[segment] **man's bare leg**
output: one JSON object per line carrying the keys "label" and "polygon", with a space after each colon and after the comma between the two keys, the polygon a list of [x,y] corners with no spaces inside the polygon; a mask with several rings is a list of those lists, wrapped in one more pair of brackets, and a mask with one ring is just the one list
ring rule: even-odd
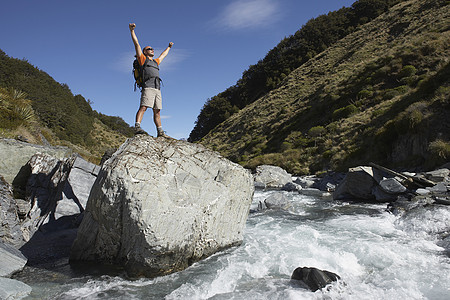
{"label": "man's bare leg", "polygon": [[160,113],[160,109],[155,109],[155,108],[153,109],[154,115],[154,122],[157,128],[157,136],[160,137],[160,136],[164,137],[168,137],[165,133],[162,128],[161,121]]}
{"label": "man's bare leg", "polygon": [[145,106],[140,106],[140,107],[136,114],[135,129],[135,133],[138,134],[145,133],[145,132],[140,126],[144,114],[147,109],[147,107]]}

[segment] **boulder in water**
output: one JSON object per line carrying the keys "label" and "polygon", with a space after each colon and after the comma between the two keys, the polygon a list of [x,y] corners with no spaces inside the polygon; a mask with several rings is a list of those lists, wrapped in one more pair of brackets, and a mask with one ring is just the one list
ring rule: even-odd
{"label": "boulder in water", "polygon": [[77,237],[72,247],[70,257],[71,262],[88,261],[123,266],[130,277],[142,276],[153,277],[167,274],[184,269],[191,264],[218,251],[242,243],[243,233],[254,191],[253,178],[249,171],[200,145],[177,140],[140,135],[129,139],[104,163],[91,191],[83,220],[79,228]]}
{"label": "boulder in water", "polygon": [[[387,202],[394,201],[400,195],[407,192],[407,188],[396,178],[391,174],[387,174],[392,177],[386,177],[386,170],[392,171],[383,167],[374,168],[367,166],[358,166],[360,167],[350,168],[344,179],[337,187],[333,194],[333,198],[336,200],[349,200]],[[397,174],[403,177],[406,177],[393,171],[391,172]],[[379,168],[384,168],[381,170],[377,169]]]}
{"label": "boulder in water", "polygon": [[323,288],[334,281],[336,281],[341,278],[337,274],[324,270],[320,270],[316,268],[304,267],[297,267],[294,271],[290,279],[301,281],[305,285],[312,291],[316,291],[319,289]]}
{"label": "boulder in water", "polygon": [[290,205],[289,204],[287,197],[282,193],[277,192],[273,194],[272,194],[267,198],[264,201],[265,206],[270,209],[281,209],[286,208]]}
{"label": "boulder in water", "polygon": [[295,191],[301,191],[303,189],[301,185],[298,184],[291,181],[291,182],[286,183],[285,185],[281,187],[281,190],[286,191],[292,192]]}
{"label": "boulder in water", "polygon": [[400,194],[406,192],[406,187],[401,184],[396,178],[383,178],[379,183],[380,187],[382,188],[384,192],[391,194]]}
{"label": "boulder in water", "polygon": [[292,183],[292,176],[283,169],[277,166],[267,165],[261,165],[256,168],[256,173],[254,174],[255,186],[272,189],[280,189],[288,183]]}
{"label": "boulder in water", "polygon": [[372,194],[372,190],[376,182],[373,177],[374,176],[372,168],[364,166],[358,166],[360,167],[350,168],[344,179],[337,187],[333,194],[333,198],[337,200],[353,199],[357,199],[374,200],[374,195]]}

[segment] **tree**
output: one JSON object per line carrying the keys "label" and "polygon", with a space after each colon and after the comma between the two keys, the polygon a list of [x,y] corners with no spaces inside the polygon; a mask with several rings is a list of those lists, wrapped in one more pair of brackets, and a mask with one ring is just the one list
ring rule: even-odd
{"label": "tree", "polygon": [[314,138],[315,143],[315,147],[317,145],[317,141],[326,131],[326,129],[322,126],[317,126],[310,128],[310,130],[308,131],[308,135]]}

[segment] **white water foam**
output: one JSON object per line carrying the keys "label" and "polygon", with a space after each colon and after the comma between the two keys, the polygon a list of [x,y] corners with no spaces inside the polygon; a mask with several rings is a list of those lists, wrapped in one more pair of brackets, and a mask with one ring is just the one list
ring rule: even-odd
{"label": "white water foam", "polygon": [[[292,205],[287,211],[269,210],[251,213],[247,224],[243,245],[216,254],[178,273],[153,279],[127,280],[119,277],[75,278],[66,283],[65,290],[47,299],[217,299],[387,299],[450,299],[450,259],[437,244],[437,235],[450,231],[450,208],[437,206],[422,213],[413,212],[403,217],[397,217],[385,211],[386,205],[353,204],[322,199],[285,192]],[[290,278],[294,269],[301,266],[314,267],[336,273],[342,278],[329,288],[313,292],[306,290]],[[274,192],[256,192],[251,208],[256,210],[259,202]],[[46,299],[35,293],[29,299]]]}
{"label": "white water foam", "polygon": [[[172,292],[167,299],[175,299],[184,296],[194,299],[214,299],[218,298],[229,299],[248,299],[427,299],[448,299],[450,283],[450,260],[441,254],[443,249],[430,240],[419,239],[420,235],[412,237],[410,232],[403,229],[417,223],[422,224],[420,220],[401,221],[396,217],[384,211],[385,205],[371,205],[372,210],[378,210],[378,214],[368,215],[341,215],[322,221],[296,220],[292,217],[267,215],[253,216],[247,228],[245,244],[227,256],[227,261],[217,272],[216,276],[196,287],[188,284]],[[340,275],[344,284],[338,284],[329,291],[319,291],[314,293],[290,286],[289,277],[297,266],[308,266],[331,271]],[[423,225],[433,232],[447,228],[449,223],[441,216],[443,225]],[[310,205],[311,201],[298,197],[301,205]],[[449,210],[445,207],[441,213],[446,216]],[[261,201],[262,195],[257,195],[254,201]],[[346,204],[336,203],[337,207]],[[440,214],[429,214],[435,217]],[[416,232],[417,224],[412,231]]]}

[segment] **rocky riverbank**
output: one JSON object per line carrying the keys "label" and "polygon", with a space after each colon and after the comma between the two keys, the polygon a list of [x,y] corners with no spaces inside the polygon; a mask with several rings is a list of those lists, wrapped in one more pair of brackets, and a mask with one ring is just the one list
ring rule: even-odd
{"label": "rocky riverbank", "polygon": [[[313,176],[293,177],[281,168],[273,166],[258,166],[254,175],[255,187],[261,189],[273,189],[283,191],[293,191],[302,194],[323,197],[331,197],[337,201],[353,201],[371,203],[388,203],[387,207],[394,213],[401,213],[401,210],[407,210],[413,207],[428,205],[450,205],[450,164],[447,164],[436,170],[420,173],[412,173],[408,172],[400,173],[375,164],[350,168],[347,173],[340,173],[330,172],[321,177]],[[267,208],[282,208],[286,203],[282,199],[282,193],[274,194],[259,205],[260,209]]]}
{"label": "rocky riverbank", "polygon": [[[0,208],[2,224],[0,230],[0,263],[3,279],[0,283],[0,295],[15,295],[19,297],[30,290],[18,283],[14,293],[10,277],[27,265],[51,270],[67,264],[71,248],[86,209],[89,195],[102,167],[91,164],[72,154],[63,159],[36,151],[24,165],[15,167],[17,174],[11,177],[9,182],[3,178],[0,181]],[[407,173],[399,173],[373,164],[350,169],[348,173],[330,173],[322,177],[313,176],[293,177],[282,169],[274,166],[259,166],[251,179],[252,188],[278,191],[261,201],[258,210],[277,209],[286,209],[289,205],[289,200],[283,195],[285,191],[340,201],[355,201],[371,203],[383,202],[393,214],[406,214],[435,205],[446,205],[450,204],[449,191],[449,170],[447,165],[434,171],[417,174]],[[175,199],[184,199],[187,205],[202,192],[209,190],[204,188],[208,181],[220,187],[217,197],[213,197],[212,201],[221,195],[231,195],[236,192],[246,194],[251,193],[251,189],[244,193],[244,187],[236,188],[239,184],[234,182],[228,170],[235,168],[231,165],[222,170],[218,169],[219,163],[211,161],[213,154],[204,149],[194,151],[191,145],[181,146],[177,142],[168,140],[152,146],[150,140],[132,140],[133,151],[125,147],[106,163],[110,169],[105,168],[96,188],[105,195],[126,194],[124,186],[114,191],[107,192],[106,186],[110,186],[108,176],[118,166],[121,159],[127,167],[131,161],[140,161],[143,153],[150,152],[155,156],[146,160],[157,161],[156,166],[144,171],[139,168],[123,173],[136,192],[128,192],[134,195],[139,188],[139,182],[145,182],[152,178],[175,178],[170,180],[164,180],[164,188],[154,190],[151,195],[162,191],[167,192],[167,201]],[[206,231],[211,222],[207,221],[200,228],[198,238],[206,243],[215,239]],[[439,245],[450,253],[450,241],[448,232],[442,232],[439,237],[441,241]],[[221,200],[222,205],[217,212],[233,208],[236,211],[249,212],[234,203],[227,204]],[[210,218],[214,215],[210,204],[200,209]],[[93,207],[99,207],[98,215],[105,210],[93,202]],[[131,206],[125,210],[144,209]],[[154,147],[141,152],[135,149],[147,149],[144,147]],[[13,181],[17,177],[23,178],[19,181]],[[195,178],[204,178],[196,183]],[[212,197],[214,192],[205,193]],[[228,192],[220,189],[231,188]],[[104,202],[112,197],[105,197]]]}

